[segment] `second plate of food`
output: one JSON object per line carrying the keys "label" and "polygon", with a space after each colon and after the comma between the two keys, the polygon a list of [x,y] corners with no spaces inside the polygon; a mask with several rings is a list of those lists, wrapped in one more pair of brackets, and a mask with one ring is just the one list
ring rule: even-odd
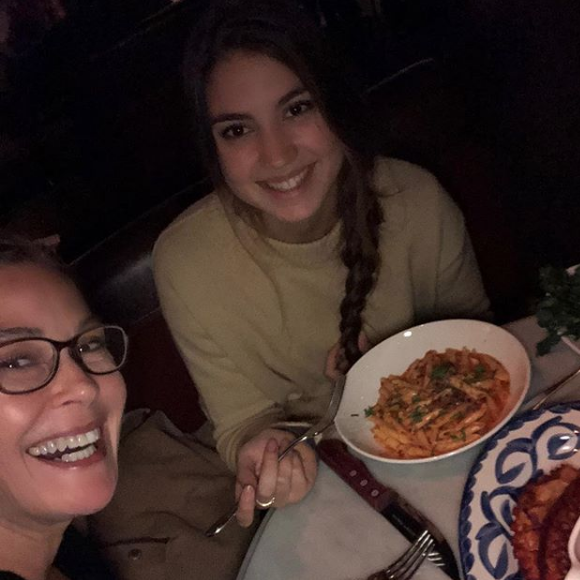
{"label": "second plate of food", "polygon": [[344,395],[335,422],[338,431],[347,444],[363,455],[380,461],[396,463],[420,463],[438,460],[467,450],[488,438],[503,426],[515,413],[524,399],[530,383],[530,362],[524,347],[513,335],[498,326],[476,320],[447,320],[423,324],[398,333],[372,348],[348,372]]}
{"label": "second plate of food", "polygon": [[[461,559],[466,580],[522,580],[526,578],[549,578],[543,571],[547,566],[553,578],[564,578],[570,562],[565,563],[569,535],[578,514],[578,501],[569,499],[577,497],[578,471],[580,467],[580,403],[557,405],[523,414],[497,433],[487,444],[470,471],[465,487],[460,511],[459,532]],[[514,510],[517,501],[520,513]]]}

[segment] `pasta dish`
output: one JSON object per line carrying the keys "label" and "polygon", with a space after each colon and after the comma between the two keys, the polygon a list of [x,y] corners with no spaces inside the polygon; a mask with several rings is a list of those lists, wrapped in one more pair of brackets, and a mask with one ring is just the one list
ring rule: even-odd
{"label": "pasta dish", "polygon": [[478,353],[474,350],[449,348],[444,352],[428,351],[425,356],[413,362],[403,374],[381,378],[378,401],[375,405],[366,409],[365,413],[374,423],[372,430],[374,438],[384,449],[385,456],[394,458],[409,459],[423,458],[446,453],[466,445],[479,438],[499,422],[509,395],[510,381],[509,374],[503,365],[490,355]]}

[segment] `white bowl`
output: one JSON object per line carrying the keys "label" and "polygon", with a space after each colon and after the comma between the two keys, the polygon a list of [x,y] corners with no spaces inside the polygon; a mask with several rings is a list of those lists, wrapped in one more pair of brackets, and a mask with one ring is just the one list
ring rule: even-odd
{"label": "white bowl", "polygon": [[[351,448],[368,457],[382,462],[407,464],[431,462],[460,453],[477,445],[497,432],[516,412],[528,391],[530,380],[530,361],[524,348],[515,337],[500,327],[484,322],[472,320],[445,320],[420,325],[401,332],[381,342],[364,355],[348,372],[344,395],[335,422],[339,434]],[[377,403],[381,377],[402,374],[414,360],[423,357],[428,350],[444,351],[447,347],[460,349],[465,347],[493,356],[502,363],[510,375],[510,395],[499,423],[479,439],[449,453],[421,459],[396,459],[383,456],[384,450],[374,439],[371,430],[373,423],[365,416],[364,409]]]}

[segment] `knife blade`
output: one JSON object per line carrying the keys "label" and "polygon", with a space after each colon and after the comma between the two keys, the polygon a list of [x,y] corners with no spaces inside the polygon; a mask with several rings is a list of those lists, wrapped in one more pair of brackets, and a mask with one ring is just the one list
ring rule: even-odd
{"label": "knife blade", "polygon": [[427,557],[451,578],[455,580],[461,580],[454,554],[448,543],[436,526],[395,491],[377,481],[363,462],[349,452],[345,443],[338,439],[324,439],[318,444],[317,449],[320,458],[376,511],[382,515],[406,538],[412,542],[426,529],[435,538],[435,546]]}

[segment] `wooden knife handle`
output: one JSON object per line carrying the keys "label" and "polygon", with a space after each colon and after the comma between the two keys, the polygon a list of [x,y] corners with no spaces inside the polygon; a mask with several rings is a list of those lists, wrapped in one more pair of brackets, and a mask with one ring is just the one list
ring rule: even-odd
{"label": "wooden knife handle", "polygon": [[345,443],[337,439],[323,439],[317,446],[318,453],[321,459],[355,491],[376,510],[380,512],[398,499],[398,494],[393,490],[385,486],[376,480],[364,463],[349,452]]}

